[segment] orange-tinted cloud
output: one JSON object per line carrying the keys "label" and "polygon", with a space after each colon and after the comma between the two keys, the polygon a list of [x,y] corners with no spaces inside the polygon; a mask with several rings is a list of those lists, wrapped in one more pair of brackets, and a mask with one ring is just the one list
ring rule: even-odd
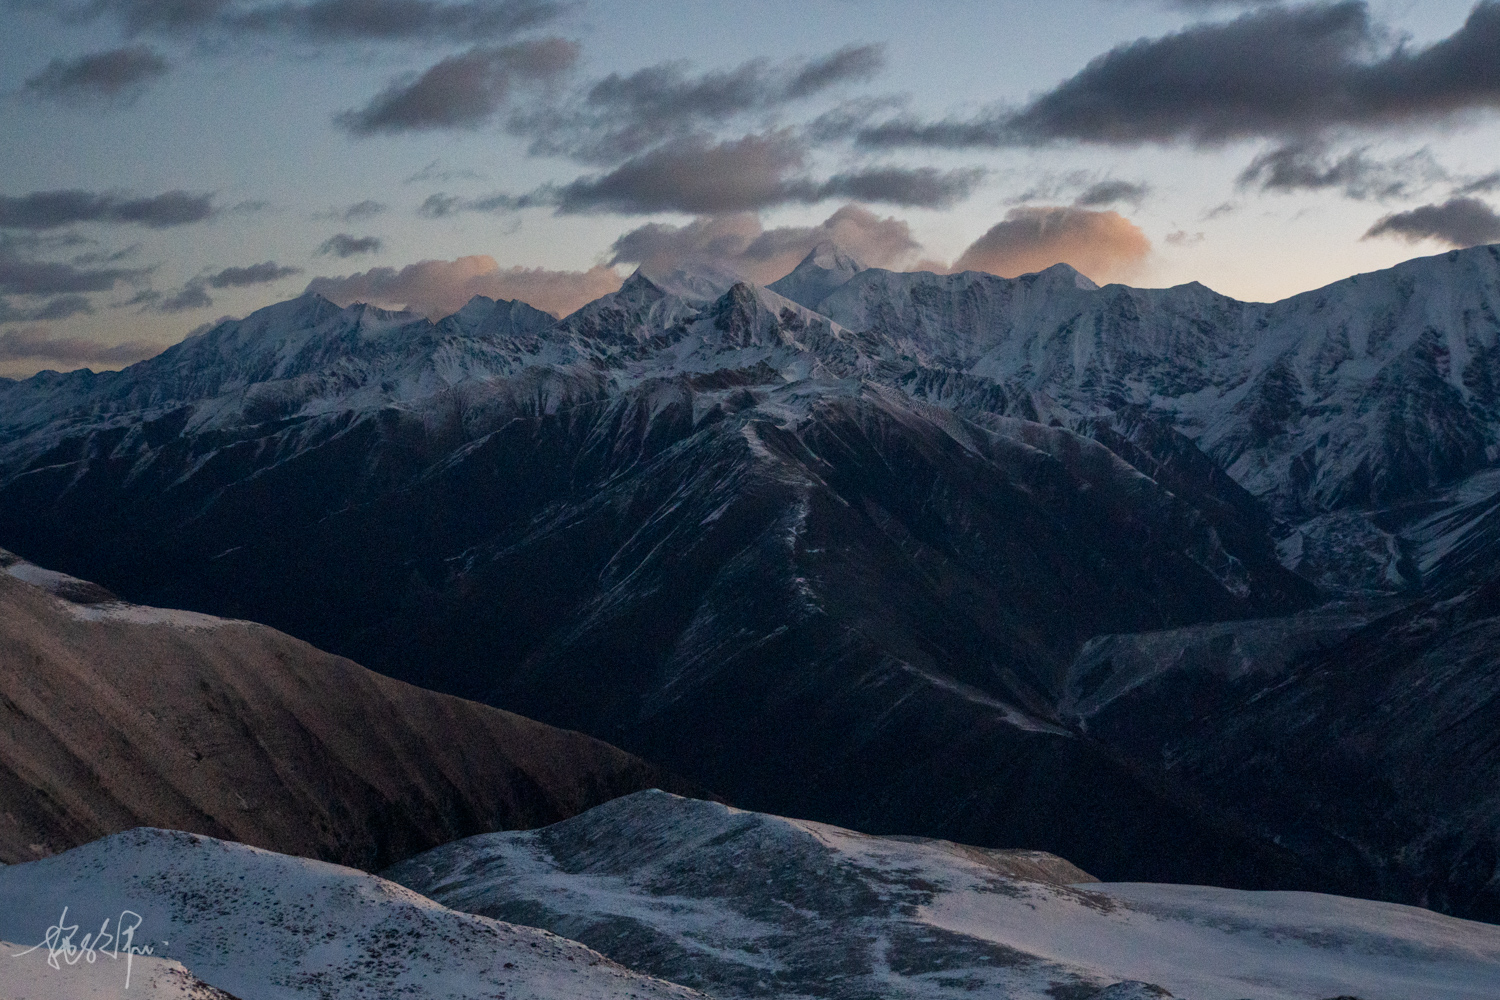
{"label": "orange-tinted cloud", "polygon": [[978,270],[1006,277],[1036,272],[1058,263],[1067,263],[1099,283],[1126,280],[1138,274],[1151,250],[1151,242],[1136,225],[1114,211],[1097,211],[1071,207],[1018,207],[967,248],[952,266],[951,271]]}
{"label": "orange-tinted cloud", "polygon": [[501,268],[489,255],[474,255],[451,261],[427,260],[401,268],[380,267],[342,277],[318,277],[309,283],[307,290],[321,294],[340,305],[361,302],[406,308],[437,318],[457,311],[476,294],[498,299],[516,299],[560,316],[620,287],[622,280],[614,269],[598,265],[586,271],[558,271],[541,268]]}

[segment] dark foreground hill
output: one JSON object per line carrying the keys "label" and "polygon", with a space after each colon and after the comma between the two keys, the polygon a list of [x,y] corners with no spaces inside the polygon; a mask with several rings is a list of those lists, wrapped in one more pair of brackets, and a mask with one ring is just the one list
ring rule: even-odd
{"label": "dark foreground hill", "polygon": [[391,680],[262,625],[122,603],[100,587],[38,568],[0,550],[0,861],[13,863],[60,851],[136,825],[166,826],[227,838],[279,851],[373,869],[463,835],[551,823],[621,794],[670,782],[641,760],[589,737]]}

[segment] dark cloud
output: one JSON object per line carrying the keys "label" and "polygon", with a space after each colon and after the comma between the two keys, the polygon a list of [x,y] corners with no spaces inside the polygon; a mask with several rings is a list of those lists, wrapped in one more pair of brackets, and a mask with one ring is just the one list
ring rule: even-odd
{"label": "dark cloud", "polygon": [[396,81],[363,108],[339,114],[335,121],[356,136],[419,130],[476,128],[488,122],[504,104],[517,81],[543,81],[563,73],[577,61],[578,44],[563,39],[554,38],[502,47],[477,47],[442,60],[415,78]]}
{"label": "dark cloud", "polygon": [[261,34],[282,34],[318,44],[370,41],[439,40],[466,42],[502,40],[556,20],[566,5],[548,0],[472,0],[453,4],[430,0],[315,0],[309,3],[255,3],[238,0],[94,0],[81,10],[87,16],[111,16],[120,21],[127,35],[147,34],[217,38]]}
{"label": "dark cloud", "polygon": [[1149,241],[1137,226],[1113,211],[1092,211],[1074,207],[1025,207],[1011,210],[1005,218],[968,247],[953,265],[952,271],[979,270],[1007,277],[1039,271],[1058,263],[1066,263],[1098,282],[1126,279],[1138,272],[1152,248]]}
{"label": "dark cloud", "polygon": [[243,287],[274,282],[283,278],[302,273],[300,268],[278,265],[273,260],[244,267],[228,267],[205,278],[206,285],[215,289]]}
{"label": "dark cloud", "polygon": [[173,295],[157,299],[153,307],[155,310],[166,313],[174,313],[210,307],[213,305],[213,300],[200,281],[190,282]]}
{"label": "dark cloud", "polygon": [[613,211],[626,214],[671,211],[706,214],[751,210],[787,201],[788,175],[803,165],[806,155],[804,148],[786,132],[750,135],[737,140],[715,143],[703,137],[683,139],[633,158],[607,174],[582,178],[560,188],[557,197],[561,212]]}
{"label": "dark cloud", "polygon": [[500,268],[492,257],[480,255],[460,258],[454,261],[428,260],[397,269],[385,267],[341,277],[317,277],[308,284],[306,291],[318,293],[343,306],[359,301],[414,310],[435,319],[455,312],[477,294],[497,299],[519,299],[539,309],[562,316],[621,286],[621,278],[612,268],[597,266],[587,271],[557,271],[540,268]]}
{"label": "dark cloud", "polygon": [[606,211],[632,215],[674,210],[694,214],[717,214],[753,210],[788,203],[814,203],[832,198],[846,198],[911,206],[935,207],[948,205],[970,194],[983,176],[983,171],[885,167],[842,173],[821,181],[801,174],[807,149],[788,132],[781,131],[716,143],[702,136],[678,140],[634,158],[605,174],[578,179],[551,192],[561,213]]}
{"label": "dark cloud", "polygon": [[813,183],[809,186],[792,184],[793,200],[812,202],[841,197],[913,207],[938,208],[947,207],[968,197],[988,172],[981,168],[953,169],[883,167],[834,175],[826,181]]}
{"label": "dark cloud", "polygon": [[1238,178],[1239,186],[1286,193],[1301,190],[1339,189],[1348,197],[1359,200],[1382,199],[1405,196],[1445,179],[1447,175],[1426,150],[1389,160],[1372,159],[1365,149],[1357,149],[1338,156],[1330,155],[1322,144],[1294,142],[1280,145],[1257,156]]}
{"label": "dark cloud", "polygon": [[54,59],[39,73],[25,81],[26,89],[36,95],[72,102],[100,102],[127,103],[137,97],[149,83],[168,72],[168,63],[160,54],[145,46],[132,46],[84,55],[70,60]]}
{"label": "dark cloud", "polygon": [[77,337],[51,338],[42,327],[0,332],[0,361],[31,360],[75,363],[93,361],[110,364],[129,363],[153,356],[163,349],[162,345],[136,341],[108,345]]}
{"label": "dark cloud", "polygon": [[860,130],[858,140],[868,146],[996,147],[1066,140],[1116,144],[1187,141],[1206,146],[1251,137],[1307,137],[1346,127],[1379,127],[1438,121],[1460,112],[1500,107],[1500,0],[1481,0],[1462,27],[1450,37],[1424,48],[1386,45],[1386,32],[1372,20],[1363,0],[1342,0],[1295,6],[1267,5],[1227,22],[1194,25],[1167,36],[1122,45],[1093,60],[1082,71],[1017,111],[996,108],[974,118],[925,122],[906,115]]}
{"label": "dark cloud", "polygon": [[892,217],[883,218],[858,205],[844,205],[818,226],[765,229],[754,212],[700,217],[682,227],[652,222],[625,233],[612,244],[610,265],[638,265],[651,274],[664,274],[690,263],[705,262],[719,265],[764,285],[786,274],[812,250],[825,243],[833,243],[870,266],[896,268],[916,255],[921,249],[905,221]]}
{"label": "dark cloud", "polygon": [[384,244],[380,238],[371,236],[363,237],[355,237],[349,234],[340,233],[331,237],[322,244],[317,251],[318,256],[336,256],[342,259],[368,253],[378,253]]}
{"label": "dark cloud", "polygon": [[1457,248],[1500,242],[1500,215],[1485,202],[1469,197],[1455,197],[1441,204],[1426,205],[1414,209],[1385,216],[1374,224],[1365,234],[1364,239],[1393,235],[1412,243],[1431,238]]}
{"label": "dark cloud", "polygon": [[0,228],[43,230],[87,222],[141,225],[150,228],[166,228],[201,221],[213,215],[212,195],[173,191],[152,197],[134,198],[113,194],[100,194],[79,190],[59,190],[30,193],[22,196],[0,196]]}
{"label": "dark cloud", "polygon": [[511,131],[533,138],[532,153],[547,155],[566,155],[582,162],[604,165],[615,164],[646,151],[657,144],[725,124],[742,115],[772,111],[842,83],[867,79],[883,65],[883,49],[876,45],[850,46],[811,61],[776,64],[759,58],[730,69],[690,75],[682,63],[663,63],[624,75],[615,72],[593,84],[578,103],[562,108],[548,108],[512,119]]}
{"label": "dark cloud", "polygon": [[1143,183],[1134,183],[1121,180],[1105,180],[1089,185],[1074,201],[1075,206],[1087,208],[1098,208],[1123,202],[1138,205],[1151,191],[1150,185]]}
{"label": "dark cloud", "polygon": [[120,283],[138,280],[145,275],[145,271],[114,268],[82,268],[66,263],[30,259],[0,251],[0,294],[41,295],[66,295],[110,290]]}
{"label": "dark cloud", "polygon": [[73,294],[56,296],[37,306],[30,308],[17,308],[4,298],[0,298],[0,324],[57,320],[65,319],[78,314],[88,314],[94,312],[93,304],[86,296]]}

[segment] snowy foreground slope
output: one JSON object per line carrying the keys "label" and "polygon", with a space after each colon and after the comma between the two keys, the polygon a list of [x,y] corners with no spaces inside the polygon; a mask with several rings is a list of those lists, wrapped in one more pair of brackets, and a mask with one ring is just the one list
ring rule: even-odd
{"label": "snowy foreground slope", "polygon": [[[180,832],[143,828],[112,836],[51,858],[0,868],[0,939],[28,947],[45,939],[49,927],[77,924],[74,946],[109,920],[105,933],[113,934],[123,911],[136,948],[151,947],[156,958],[177,961],[196,978],[241,1000],[344,1000],[404,997],[413,1000],[473,1000],[503,996],[510,1000],[691,1000],[698,993],[621,967],[579,944],[544,931],[453,911],[383,879],[354,870]],[[0,995],[9,1000],[41,1000],[55,996],[81,1000],[96,981],[110,998],[220,1000],[221,994],[174,992],[170,977],[155,994],[137,988],[168,972],[152,962],[132,968],[131,989],[124,990],[127,955],[101,956],[79,976],[78,992],[70,985],[78,972],[58,955],[59,970],[48,967],[44,950],[19,958],[0,955]],[[108,975],[116,977],[119,993],[108,990]]]}
{"label": "snowy foreground slope", "polygon": [[943,842],[871,837],[831,826],[749,812],[657,792],[641,792],[542,830],[471,837],[402,863],[385,874],[452,907],[547,927],[633,966],[724,997],[954,998],[972,996],[1083,998],[1120,981],[1139,981],[1194,1000],[1302,1000],[1351,995],[1368,1000],[1491,1000],[1500,995],[1500,927],[1452,919],[1414,908],[1309,893],[1257,892],[1156,884],[1064,884],[1086,876],[1060,859],[1030,852],[984,851]]}

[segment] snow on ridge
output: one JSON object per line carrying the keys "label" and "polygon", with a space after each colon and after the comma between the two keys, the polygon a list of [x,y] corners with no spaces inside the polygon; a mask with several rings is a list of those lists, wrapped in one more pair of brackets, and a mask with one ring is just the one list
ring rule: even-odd
{"label": "snow on ridge", "polygon": [[722,1000],[773,995],[823,995],[833,968],[848,995],[955,998],[986,992],[1031,1000],[1054,999],[1065,986],[1079,996],[1124,980],[1155,984],[1190,1000],[1298,1000],[1354,994],[1369,1000],[1482,1000],[1500,978],[1500,928],[1413,908],[1309,893],[1266,893],[1171,885],[1058,884],[1036,876],[1070,869],[1058,859],[1029,856],[1010,869],[1007,854],[928,841],[875,837],[815,822],[782,818],[654,792],[640,792],[542,830],[491,834],[457,841],[395,866],[386,874],[456,908],[519,915],[574,936],[631,965],[701,987]]}
{"label": "snow on ridge", "polygon": [[[384,879],[332,864],[291,857],[197,835],[139,827],[49,858],[0,868],[0,896],[9,902],[0,914],[0,938],[28,945],[42,940],[68,907],[67,923],[79,925],[75,943],[106,920],[136,921],[134,942],[158,957],[178,961],[198,978],[243,1000],[288,1000],[314,995],[330,1000],[391,996],[418,998],[481,998],[502,994],[514,1000],[623,998],[692,1000],[699,993],[622,968],[581,945],[544,931],[457,912]],[[0,993],[14,996],[14,976],[9,957],[0,957]]]}

